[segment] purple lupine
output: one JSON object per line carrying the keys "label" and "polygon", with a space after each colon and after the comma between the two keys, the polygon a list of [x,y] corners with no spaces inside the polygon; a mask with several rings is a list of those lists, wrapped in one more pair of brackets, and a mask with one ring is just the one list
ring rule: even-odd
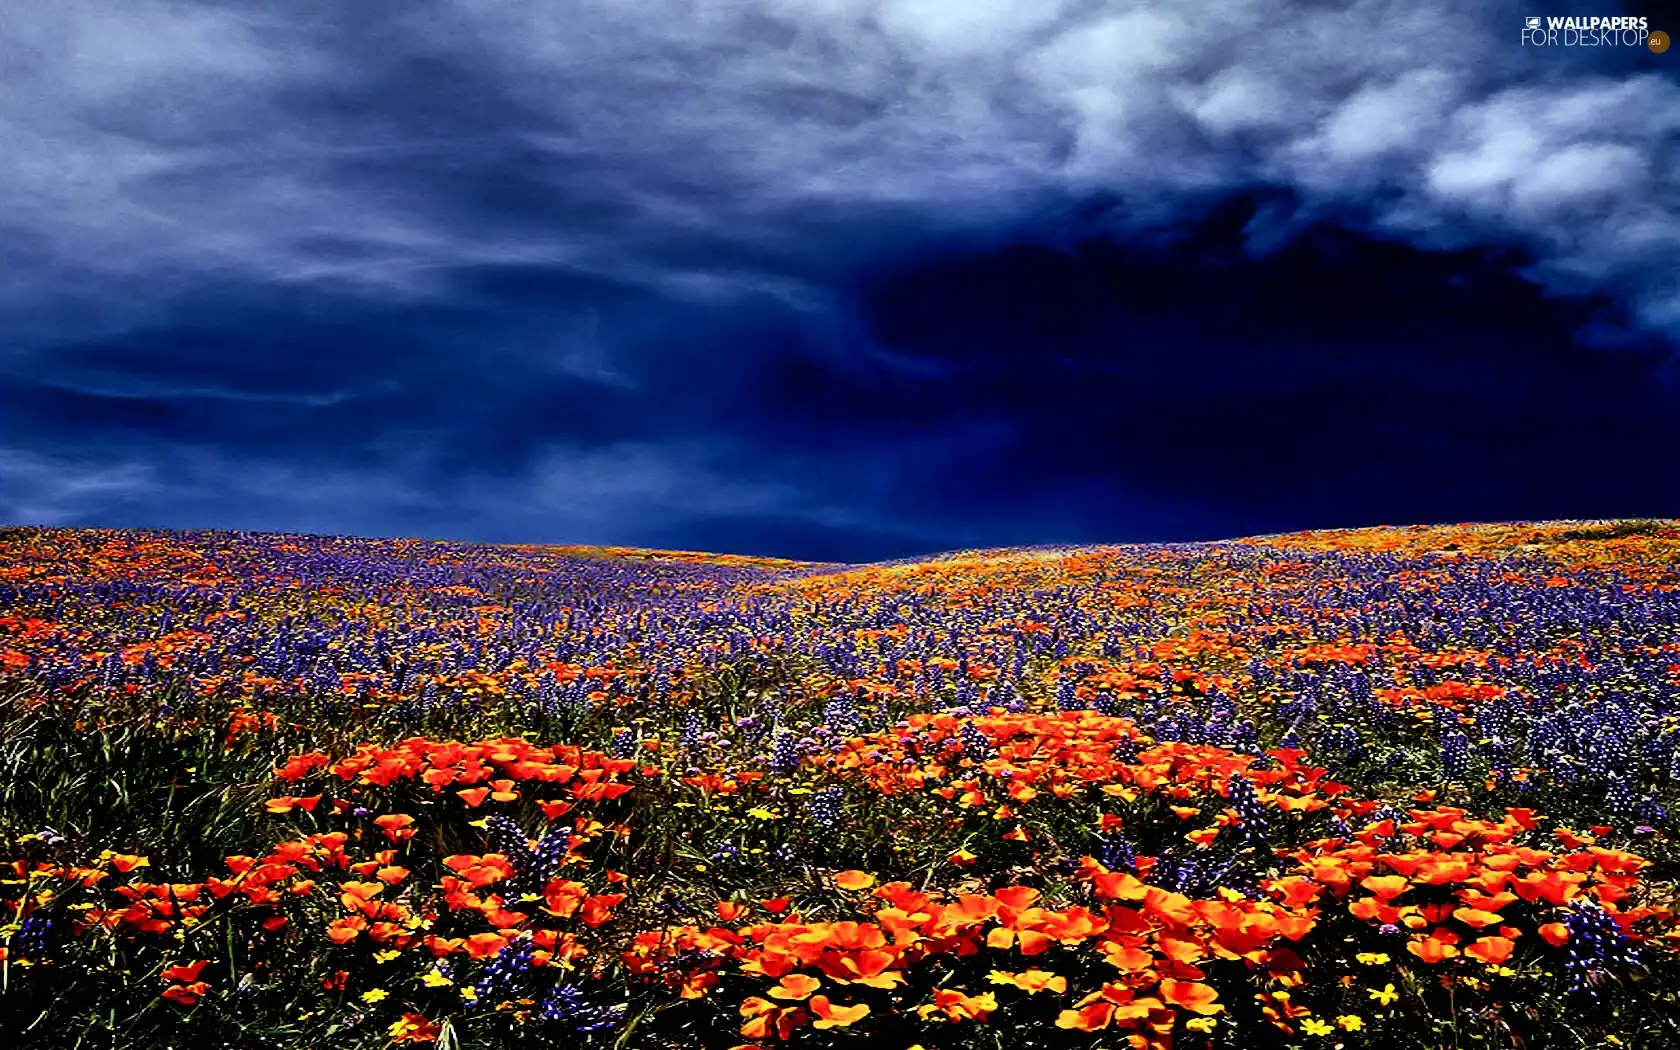
{"label": "purple lupine", "polygon": [[1244,836],[1253,842],[1264,842],[1267,833],[1269,820],[1269,811],[1260,799],[1252,781],[1238,772],[1229,777],[1226,794],[1230,805],[1237,811]]}
{"label": "purple lupine", "polygon": [[1440,747],[1440,757],[1443,770],[1448,777],[1460,781],[1468,779],[1471,772],[1470,741],[1464,734],[1456,730],[1450,730],[1443,736]]}
{"label": "purple lupine", "polygon": [[838,825],[841,817],[841,808],[844,796],[843,789],[838,786],[832,786],[815,792],[808,801],[807,808],[812,820],[822,828],[832,828]]}
{"label": "purple lupine", "polygon": [[570,983],[555,986],[544,998],[538,1009],[538,1015],[545,1021],[562,1027],[574,1034],[582,1036],[614,1029],[621,1025],[627,1008],[623,1006],[607,1007],[594,1003],[585,992]]}
{"label": "purple lupine", "polygon": [[997,752],[989,737],[974,722],[964,722],[959,731],[963,756],[976,764],[982,764],[997,756]]}
{"label": "purple lupine", "polygon": [[1597,986],[1604,975],[1622,972],[1639,965],[1634,943],[1622,931],[1613,918],[1596,903],[1583,898],[1573,901],[1565,920],[1570,935],[1567,943],[1566,974],[1570,979],[1569,992],[1582,993],[1593,999],[1599,998]]}
{"label": "purple lupine", "polygon": [[770,760],[771,769],[784,773],[791,772],[799,766],[801,755],[800,747],[794,734],[784,729],[776,732]]}
{"label": "purple lupine", "polygon": [[1064,673],[1058,680],[1056,692],[1057,705],[1060,710],[1069,711],[1082,709],[1085,705],[1078,697],[1076,691],[1076,684],[1072,676]]}
{"label": "purple lupine", "polygon": [[1135,850],[1129,840],[1122,835],[1116,833],[1105,836],[1100,840],[1097,858],[1109,871],[1122,871],[1135,873],[1137,869]]}
{"label": "purple lupine", "polygon": [[468,1006],[469,1010],[492,1006],[516,995],[531,973],[535,948],[533,940],[528,934],[519,937],[503,947],[489,962],[480,978],[473,987],[475,997]]}

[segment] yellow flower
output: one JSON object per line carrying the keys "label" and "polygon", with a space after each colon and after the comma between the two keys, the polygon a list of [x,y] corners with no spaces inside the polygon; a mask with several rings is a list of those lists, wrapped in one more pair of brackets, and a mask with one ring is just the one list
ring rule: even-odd
{"label": "yellow flower", "polygon": [[377,963],[382,964],[387,963],[397,958],[402,954],[400,950],[390,949],[375,953],[374,958]]}
{"label": "yellow flower", "polygon": [[1206,1034],[1212,1032],[1218,1023],[1217,1017],[1196,1017],[1186,1022],[1186,1027],[1191,1030]]}
{"label": "yellow flower", "polygon": [[1351,1032],[1355,1032],[1360,1030],[1366,1026],[1361,1016],[1355,1015],[1341,1015],[1336,1018],[1336,1023],[1345,1030]]}
{"label": "yellow flower", "polygon": [[1368,989],[1368,995],[1382,1006],[1388,1006],[1398,998],[1398,994],[1391,983],[1381,990]]}
{"label": "yellow flower", "polygon": [[439,971],[435,969],[423,975],[420,979],[422,983],[429,987],[441,987],[453,984],[452,980],[444,975]]}
{"label": "yellow flower", "polygon": [[1302,1022],[1303,1030],[1311,1035],[1320,1036],[1328,1035],[1335,1031],[1335,1026],[1315,1018],[1310,1018]]}
{"label": "yellow flower", "polygon": [[1385,953],[1377,952],[1365,952],[1356,954],[1356,961],[1363,965],[1384,965],[1390,962],[1390,956]]}
{"label": "yellow flower", "polygon": [[747,810],[747,815],[762,820],[773,820],[778,819],[778,814],[770,810],[760,807]]}
{"label": "yellow flower", "polygon": [[995,984],[1013,985],[1026,992],[1035,994],[1047,990],[1058,993],[1066,993],[1068,985],[1066,978],[1048,971],[1036,969],[1029,969],[1020,973],[1012,973],[996,970],[990,971],[989,980]]}
{"label": "yellow flower", "polygon": [[385,989],[375,988],[362,993],[360,998],[365,1002],[372,1004],[380,1002],[390,995]]}

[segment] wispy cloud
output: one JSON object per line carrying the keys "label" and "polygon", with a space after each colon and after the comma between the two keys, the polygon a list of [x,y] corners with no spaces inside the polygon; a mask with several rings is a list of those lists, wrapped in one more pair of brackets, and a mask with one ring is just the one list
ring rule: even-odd
{"label": "wispy cloud", "polygon": [[75,524],[87,513],[109,513],[128,498],[149,491],[156,479],[152,470],[140,463],[73,464],[65,460],[16,449],[0,449],[0,519],[10,523],[53,525]]}
{"label": "wispy cloud", "polygon": [[[494,540],[559,537],[574,542],[668,544],[685,529],[710,528],[727,544],[728,533],[706,523],[768,522],[786,529],[808,528],[868,534],[882,530],[869,516],[786,480],[752,475],[734,454],[692,445],[555,446],[544,451],[527,470],[510,475],[442,470],[433,448],[424,437],[394,440],[368,452],[376,461],[373,467],[321,460],[230,457],[210,447],[156,446],[115,456],[90,457],[68,449],[46,454],[0,447],[0,522],[47,525],[125,525],[186,528],[212,521],[220,527],[260,530],[485,537],[481,507],[497,508]],[[897,541],[936,545],[945,533],[897,532]]]}

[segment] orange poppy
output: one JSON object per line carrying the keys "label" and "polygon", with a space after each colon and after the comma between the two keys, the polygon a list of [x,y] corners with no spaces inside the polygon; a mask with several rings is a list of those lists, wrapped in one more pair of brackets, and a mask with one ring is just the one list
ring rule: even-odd
{"label": "orange poppy", "polygon": [[751,1039],[761,1039],[771,1035],[785,1041],[793,1031],[807,1020],[808,1016],[802,1009],[779,1007],[767,1000],[757,997],[751,997],[742,1002],[739,1012],[747,1019],[740,1029],[742,1036]]}
{"label": "orange poppy", "polygon": [[747,913],[747,906],[739,902],[729,901],[720,901],[715,906],[715,911],[721,921],[728,922],[734,922]]}
{"label": "orange poppy", "polygon": [[510,939],[502,934],[493,932],[484,932],[469,936],[464,939],[464,947],[468,955],[475,960],[495,956],[501,952]]}
{"label": "orange poppy", "polygon": [[1458,936],[1450,931],[1438,928],[1426,937],[1422,936],[1413,936],[1407,944],[1407,950],[1426,963],[1437,963],[1459,955],[1459,950],[1456,946]]}
{"label": "orange poppy", "polygon": [[1501,916],[1497,913],[1474,908],[1458,908],[1451,913],[1461,922],[1478,929],[1493,925],[1498,925],[1503,921]]}
{"label": "orange poppy", "polygon": [[1409,879],[1401,875],[1386,875],[1384,876],[1372,876],[1361,880],[1360,885],[1369,890],[1378,898],[1386,902],[1406,892],[1411,886]]}
{"label": "orange poppy", "polygon": [[825,996],[818,995],[810,999],[809,1006],[812,1013],[818,1018],[813,1024],[814,1028],[823,1029],[848,1026],[860,1020],[870,1013],[870,1007],[863,1003],[849,1006],[834,1004]]}
{"label": "orange poppy", "polygon": [[770,989],[768,993],[773,998],[788,1000],[802,1000],[807,998],[821,986],[821,979],[803,974],[793,973],[784,976],[778,984]]}
{"label": "orange poppy", "polygon": [[1057,1027],[1089,1032],[1107,1028],[1113,1021],[1115,1007],[1111,1002],[1097,1001],[1080,1008],[1062,1010],[1056,1021]]}
{"label": "orange poppy", "polygon": [[1514,941],[1502,936],[1488,936],[1479,938],[1464,949],[1464,954],[1492,966],[1503,964],[1511,955],[1514,948]]}
{"label": "orange poppy", "polygon": [[1210,986],[1197,982],[1178,981],[1171,978],[1164,978],[1160,985],[1161,999],[1167,1003],[1203,1015],[1211,1015],[1222,1011],[1224,1007],[1216,1002],[1217,992]]}
{"label": "orange poppy", "polygon": [[161,996],[182,1005],[187,1006],[195,1005],[208,990],[209,986],[204,982],[196,982],[185,985],[174,985],[164,990]]}
{"label": "orange poppy", "polygon": [[161,979],[167,982],[176,982],[191,983],[197,981],[200,973],[209,962],[203,960],[198,960],[191,963],[173,965],[163,970],[160,975]]}

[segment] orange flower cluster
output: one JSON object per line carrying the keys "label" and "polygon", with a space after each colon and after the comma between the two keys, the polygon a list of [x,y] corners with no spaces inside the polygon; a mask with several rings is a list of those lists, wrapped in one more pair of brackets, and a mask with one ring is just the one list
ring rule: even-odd
{"label": "orange flower cluster", "polygon": [[[211,876],[197,882],[161,883],[138,881],[108,887],[113,896],[127,902],[124,907],[88,907],[76,913],[78,933],[96,927],[155,935],[168,934],[184,921],[190,925],[205,916],[214,902],[229,900],[262,908],[275,908],[288,900],[304,897],[314,891],[315,880],[302,875],[350,866],[344,848],[349,836],[343,832],[331,832],[280,843],[265,857],[232,856],[225,859],[232,878]],[[28,865],[22,861],[7,862],[6,868],[20,877],[44,883],[57,879],[89,889],[107,880],[112,871],[125,875],[149,864],[146,858],[115,853],[102,860],[111,867]],[[276,912],[265,919],[262,926],[271,932],[286,926],[288,918]]]}
{"label": "orange flower cluster", "polygon": [[[450,788],[470,807],[477,808],[488,799],[508,803],[521,798],[518,783],[534,781],[565,789],[572,799],[542,802],[544,812],[551,820],[569,811],[577,801],[595,802],[616,798],[630,791],[632,786],[615,779],[638,768],[635,760],[614,758],[570,745],[537,746],[522,738],[503,738],[470,744],[411,737],[390,748],[368,743],[359,746],[353,754],[334,762],[323,752],[310,752],[290,758],[275,774],[281,781],[296,782],[320,767],[344,781],[387,788],[400,781],[424,782],[437,795]],[[658,772],[653,767],[643,767],[645,776]]]}
{"label": "orange flower cluster", "polygon": [[168,985],[161,994],[162,998],[170,1000],[184,1006],[190,1006],[197,1002],[209,989],[209,982],[199,980],[200,973],[208,964],[207,960],[196,960],[189,963],[176,965],[165,968],[159,976]]}
{"label": "orange flower cluster", "polygon": [[[1222,791],[1232,775],[1241,774],[1255,784],[1260,801],[1283,811],[1309,813],[1326,808],[1347,786],[1323,778],[1326,770],[1302,765],[1303,752],[1279,749],[1270,753],[1277,761],[1273,769],[1254,769],[1259,758],[1217,747],[1174,742],[1152,745],[1128,720],[1083,710],[1050,714],[1006,714],[996,709],[990,715],[967,719],[948,714],[910,716],[906,731],[855,738],[835,758],[831,769],[842,776],[857,776],[887,796],[926,789],[969,808],[990,802],[979,773],[1001,787],[1002,801],[1019,805],[1044,796],[1065,800],[1092,791],[1129,800],[1156,793],[1179,801]],[[996,756],[979,762],[964,756],[961,729],[966,723],[980,730],[996,749]],[[1131,761],[1116,757],[1115,746],[1126,742],[1142,748]]]}
{"label": "orange flower cluster", "polygon": [[[702,997],[721,982],[717,970],[665,973],[660,963],[687,952],[706,951],[736,964],[738,973],[776,981],[763,995],[742,1003],[742,1035],[749,1039],[783,1039],[807,1023],[820,1028],[860,1023],[873,1009],[865,1002],[840,1004],[834,998],[864,987],[920,997],[928,982],[919,979],[918,965],[940,957],[995,956],[1003,968],[1017,955],[1032,959],[1056,949],[1087,951],[1083,962],[1104,962],[1115,974],[1059,1016],[1060,1027],[1089,1031],[1113,1027],[1136,1031],[1140,1047],[1164,1047],[1182,1015],[1212,1015],[1223,1010],[1202,966],[1215,959],[1238,960],[1277,979],[1294,980],[1304,963],[1284,942],[1300,940],[1314,928],[1318,887],[1299,877],[1270,884],[1269,899],[1251,900],[1227,891],[1210,900],[1195,900],[1107,869],[1087,857],[1082,873],[1101,906],[1044,907],[1038,889],[1022,885],[946,899],[901,881],[880,885],[859,903],[859,919],[806,923],[797,916],[735,928],[686,926],[641,933],[623,959],[632,973],[663,977],[686,998]],[[948,987],[926,987],[930,1000],[895,1005],[926,1020],[984,1021],[1000,1007],[995,991],[973,994]],[[1027,994],[1067,992],[1068,978],[1047,970],[997,968],[990,982]],[[866,890],[876,880],[855,870],[834,876],[835,885],[847,890]]]}
{"label": "orange flower cluster", "polygon": [[1375,689],[1373,694],[1390,705],[1401,708],[1425,708],[1430,705],[1442,707],[1456,711],[1466,710],[1473,705],[1503,698],[1510,692],[1505,688],[1488,683],[1477,683],[1455,680],[1448,680],[1422,688]]}
{"label": "orange flower cluster", "polygon": [[1347,908],[1355,918],[1411,932],[1406,949],[1423,962],[1434,964],[1463,955],[1495,967],[1510,959],[1518,939],[1533,932],[1556,948],[1569,939],[1560,909],[1583,896],[1597,903],[1632,940],[1644,940],[1635,925],[1645,919],[1672,920],[1667,907],[1629,904],[1647,861],[1629,852],[1601,847],[1565,828],[1554,833],[1564,850],[1540,849],[1520,841],[1537,835],[1538,816],[1528,809],[1509,809],[1501,822],[1471,818],[1459,807],[1413,810],[1404,824],[1391,819],[1369,824],[1350,841],[1322,840],[1295,854],[1302,874],[1338,897],[1352,897]]}

